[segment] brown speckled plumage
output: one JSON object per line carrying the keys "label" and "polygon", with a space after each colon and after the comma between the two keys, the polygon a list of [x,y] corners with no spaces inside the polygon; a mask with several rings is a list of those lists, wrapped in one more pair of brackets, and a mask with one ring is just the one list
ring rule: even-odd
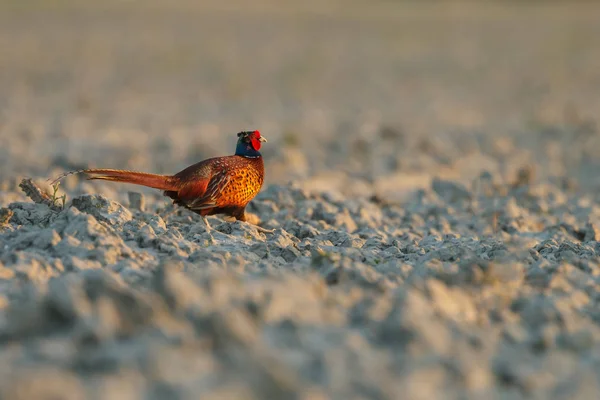
{"label": "brown speckled plumage", "polygon": [[175,204],[188,208],[204,217],[209,215],[224,214],[246,222],[245,207],[259,192],[264,182],[264,166],[262,156],[258,151],[265,140],[258,131],[246,131],[238,133],[238,141],[235,155],[211,158],[200,162],[188,167],[174,175],[161,175],[130,171],[110,169],[89,169],[71,172],[58,177],[55,182],[70,174],[82,172],[88,174],[90,179],[95,179],[136,184],[163,190],[165,195],[171,198]]}
{"label": "brown speckled plumage", "polygon": [[245,221],[244,208],[259,192],[264,181],[264,165],[262,157],[250,158],[234,155],[205,160],[182,171],[174,176],[180,180],[177,190],[166,190],[165,194],[173,199],[175,203],[185,207],[203,216],[217,214],[224,214],[233,216],[240,220]]}

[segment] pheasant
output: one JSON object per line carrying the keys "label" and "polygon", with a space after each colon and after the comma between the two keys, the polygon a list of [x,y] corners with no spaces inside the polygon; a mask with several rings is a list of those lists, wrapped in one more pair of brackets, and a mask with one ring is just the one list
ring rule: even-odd
{"label": "pheasant", "polygon": [[[241,221],[247,221],[245,209],[247,205],[259,192],[264,182],[264,164],[260,149],[262,143],[268,140],[256,130],[239,132],[235,155],[210,158],[192,165],[173,175],[161,175],[123,170],[94,168],[71,171],[61,175],[51,183],[54,184],[68,175],[83,173],[89,175],[88,180],[101,180],[133,184],[162,190],[164,194],[172,199],[174,204],[184,207],[200,215],[206,226],[206,231],[210,233],[211,229],[206,217],[210,215],[223,214]],[[269,233],[273,231],[256,226],[260,231]]]}

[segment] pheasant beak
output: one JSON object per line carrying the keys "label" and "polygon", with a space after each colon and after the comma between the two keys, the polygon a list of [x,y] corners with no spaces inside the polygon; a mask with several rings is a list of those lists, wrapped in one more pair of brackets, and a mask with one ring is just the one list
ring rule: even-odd
{"label": "pheasant beak", "polygon": [[266,144],[267,140],[264,136],[260,136],[258,140],[261,142],[265,142]]}

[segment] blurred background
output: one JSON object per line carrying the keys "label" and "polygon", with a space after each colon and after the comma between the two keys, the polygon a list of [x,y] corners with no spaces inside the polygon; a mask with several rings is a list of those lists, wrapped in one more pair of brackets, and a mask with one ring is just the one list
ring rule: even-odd
{"label": "blurred background", "polygon": [[170,174],[204,158],[233,153],[238,130],[258,129],[270,140],[263,150],[267,166],[267,184],[298,180],[313,188],[337,188],[349,195],[374,193],[400,199],[407,191],[428,185],[433,175],[469,182],[488,171],[498,181],[515,180],[519,170],[532,169],[531,179],[561,179],[574,182],[581,190],[594,191],[600,187],[600,138],[596,132],[600,109],[600,6],[595,2],[544,1],[410,2],[383,0],[263,1],[136,1],[0,0],[0,179],[3,191],[15,189],[20,176],[49,177],[68,169],[87,167],[124,168]]}

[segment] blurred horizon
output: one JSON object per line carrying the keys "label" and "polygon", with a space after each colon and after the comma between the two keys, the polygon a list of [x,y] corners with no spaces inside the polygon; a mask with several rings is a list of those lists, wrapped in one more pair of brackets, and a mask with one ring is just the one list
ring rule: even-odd
{"label": "blurred horizon", "polygon": [[[43,176],[72,167],[105,166],[170,174],[200,159],[233,152],[234,132],[259,128],[271,141],[263,150],[268,168],[267,183],[308,178],[337,170],[368,181],[392,174],[444,174],[460,179],[471,179],[486,168],[500,175],[497,152],[509,144],[541,164],[539,178],[568,174],[594,187],[600,187],[594,153],[600,146],[594,135],[572,137],[582,130],[595,129],[600,113],[600,100],[595,87],[600,87],[600,5],[594,2],[528,1],[452,2],[335,1],[285,2],[152,1],[144,2],[110,0],[102,3],[66,1],[0,1],[0,138],[6,145],[0,151],[1,179],[27,174]],[[553,144],[576,146],[568,151],[562,147],[557,161],[548,156],[548,146],[537,143],[554,129]],[[433,153],[415,161],[405,157],[424,147]],[[525,165],[526,161],[508,164],[503,180]],[[458,165],[475,151],[486,159]],[[396,132],[391,145],[380,138],[383,132]]]}

